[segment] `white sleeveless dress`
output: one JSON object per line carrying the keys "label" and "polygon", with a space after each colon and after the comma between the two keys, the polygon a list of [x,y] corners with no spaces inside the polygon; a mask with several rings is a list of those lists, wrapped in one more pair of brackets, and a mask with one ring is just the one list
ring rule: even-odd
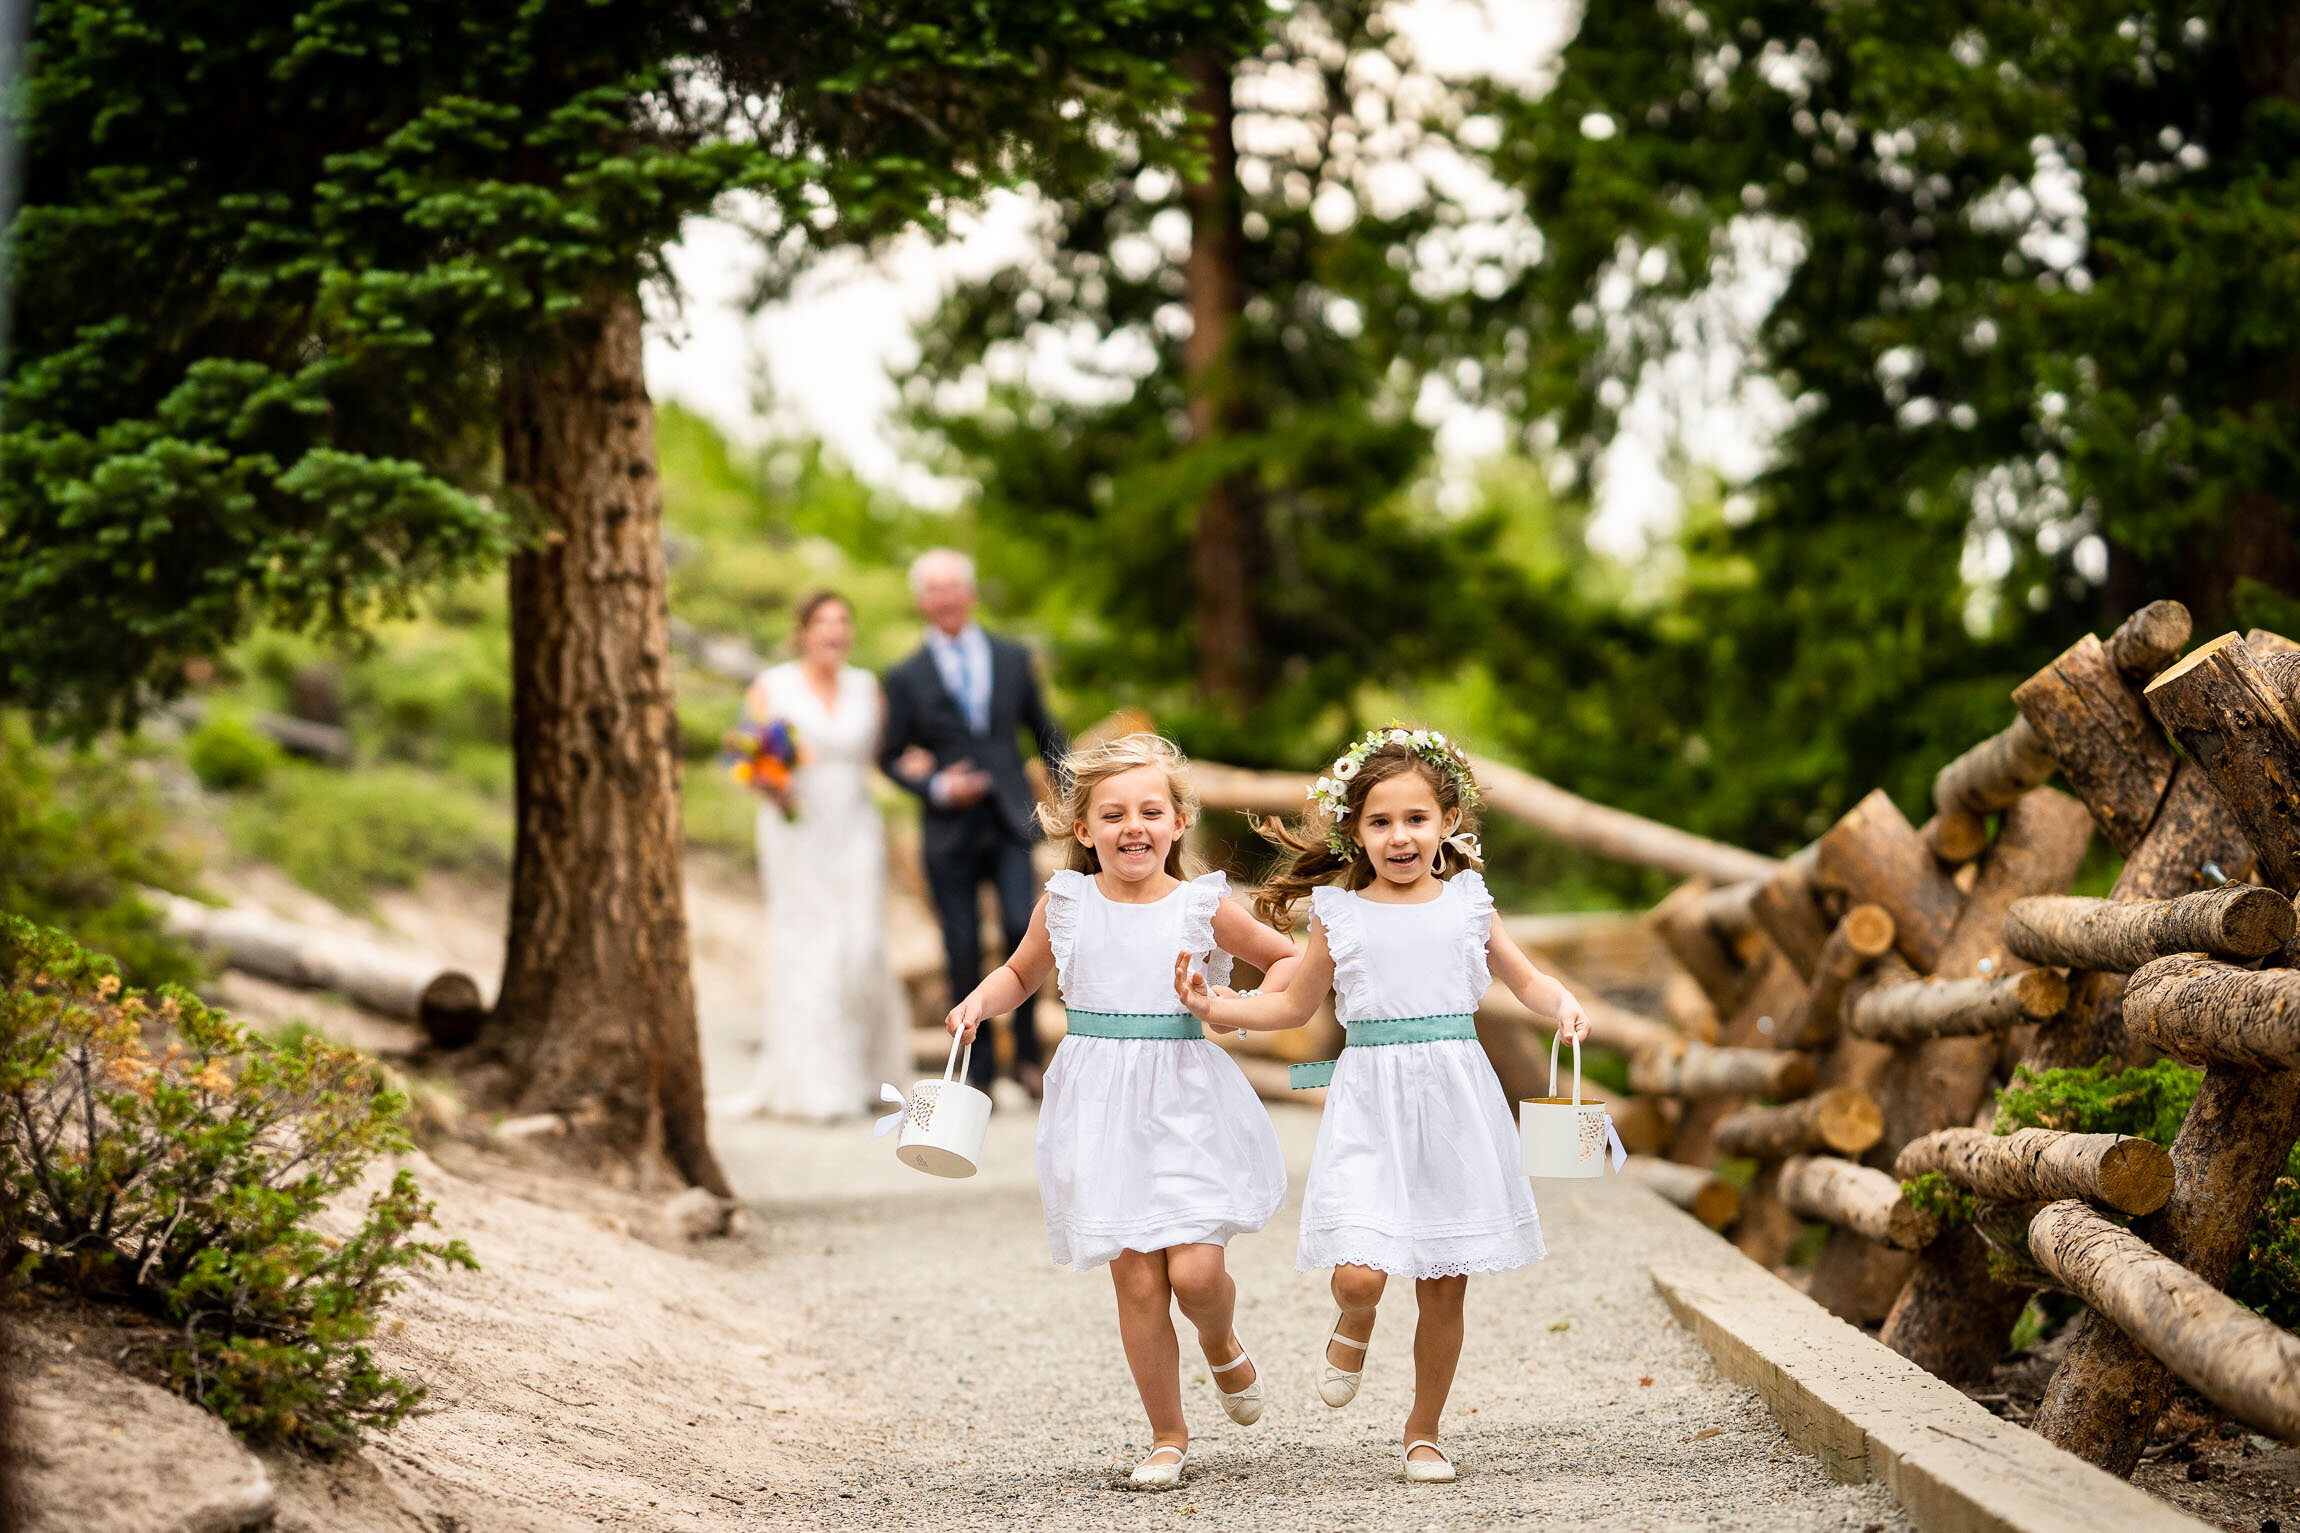
{"label": "white sleeveless dress", "polygon": [[864,668],[842,667],[835,706],[826,708],[793,661],[763,671],[745,697],[744,716],[757,724],[781,719],[791,726],[807,759],[793,774],[794,820],[766,802],[757,814],[758,861],[765,906],[766,1003],[762,1020],[762,1047],[750,1086],[711,1100],[712,1111],[731,1114],[759,1111],[821,1121],[869,1112],[879,1082],[906,1078],[908,1018],[884,951],[885,838],[868,783],[881,716],[876,678]]}
{"label": "white sleeveless dress", "polygon": [[[1304,1194],[1297,1262],[1300,1271],[1353,1263],[1403,1277],[1428,1278],[1512,1269],[1546,1255],[1509,1102],[1481,1046],[1474,1038],[1344,1047],[1333,1073]],[[1330,885],[1312,890],[1313,914],[1324,930],[1335,968],[1335,1014],[1344,1023],[1473,1014],[1489,985],[1486,951],[1494,905],[1481,874],[1465,870],[1446,880],[1439,898],[1419,905],[1377,903]]]}
{"label": "white sleeveless dress", "polygon": [[[1052,1259],[1086,1272],[1127,1250],[1148,1252],[1188,1243],[1226,1244],[1233,1234],[1262,1228],[1283,1204],[1286,1179],[1281,1150],[1268,1114],[1235,1062],[1205,1038],[1106,1038],[1070,1034],[1062,1039],[1048,1068],[1037,1131],[1038,1175]],[[1227,983],[1231,961],[1213,945],[1213,918],[1229,889],[1222,873],[1204,875],[1149,905],[1120,904],[1102,896],[1092,876],[1068,869],[1051,875],[1046,893],[1048,927],[1065,1006],[1071,1011],[1190,1020],[1172,989],[1176,953],[1206,955],[1209,982]]]}

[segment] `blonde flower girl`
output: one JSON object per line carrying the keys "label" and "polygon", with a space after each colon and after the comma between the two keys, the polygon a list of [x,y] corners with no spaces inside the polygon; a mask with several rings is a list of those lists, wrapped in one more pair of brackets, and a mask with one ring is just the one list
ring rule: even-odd
{"label": "blonde flower girl", "polygon": [[1183,877],[1181,837],[1198,810],[1180,750],[1159,736],[1135,734],[1073,753],[1066,762],[1067,790],[1040,814],[1050,836],[1070,840],[1070,866],[1052,876],[1017,952],[948,1013],[949,1030],[971,1040],[983,1017],[1007,1013],[1057,971],[1069,1024],[1046,1075],[1037,1136],[1038,1175],[1052,1256],[1083,1271],[1108,1262],[1113,1271],[1123,1348],[1152,1428],[1154,1448],[1130,1476],[1136,1485],[1162,1489],[1178,1483],[1189,1446],[1171,1304],[1193,1325],[1226,1415],[1244,1425],[1263,1412],[1259,1373],[1233,1329],[1235,1286],[1224,1266],[1229,1237],[1262,1227],[1282,1204],[1287,1178],[1269,1115],[1239,1069],[1175,1000],[1171,977],[1177,950],[1189,954],[1183,966],[1225,995],[1233,953],[1282,983],[1298,961],[1292,944],[1228,899],[1223,874]]}
{"label": "blonde flower girl", "polygon": [[1337,1409],[1354,1399],[1388,1276],[1414,1278],[1418,1312],[1413,1403],[1402,1430],[1406,1479],[1451,1482],[1456,1468],[1435,1440],[1462,1346],[1468,1274],[1516,1268],[1545,1254],[1509,1104],[1476,1037],[1471,1018],[1493,977],[1577,1042],[1589,1025],[1577,1000],[1528,960],[1497,923],[1477,860],[1474,782],[1466,756],[1441,734],[1391,726],[1365,736],[1311,790],[1311,810],[1300,829],[1266,831],[1293,854],[1290,866],[1264,884],[1256,910],[1286,927],[1288,907],[1307,893],[1313,906],[1308,951],[1288,979],[1253,998],[1220,995],[1184,963],[1174,965],[1175,990],[1190,1011],[1213,1027],[1264,1030],[1301,1026],[1331,989],[1348,1044],[1334,1067],[1303,1200],[1298,1268],[1332,1268],[1331,1290],[1340,1312],[1326,1348],[1320,1396]]}

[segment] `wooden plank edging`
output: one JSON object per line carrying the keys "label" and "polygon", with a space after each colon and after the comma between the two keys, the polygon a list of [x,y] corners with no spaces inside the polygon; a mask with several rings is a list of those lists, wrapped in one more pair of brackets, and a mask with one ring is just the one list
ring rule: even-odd
{"label": "wooden plank edging", "polygon": [[1906,1512],[1928,1533],[2120,1533],[2130,1530],[2204,1530],[2209,1526],[1989,1411],[1829,1312],[1721,1242],[1710,1256],[1674,1258],[1651,1271],[1655,1286],[1682,1324],[1708,1349],[1722,1374],[1759,1394],[1795,1445],[1814,1454],[1840,1481],[1886,1483]]}

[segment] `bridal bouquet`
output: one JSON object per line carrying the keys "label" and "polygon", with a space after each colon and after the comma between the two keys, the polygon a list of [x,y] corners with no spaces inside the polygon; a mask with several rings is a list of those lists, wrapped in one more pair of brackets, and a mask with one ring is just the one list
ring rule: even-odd
{"label": "bridal bouquet", "polygon": [[762,791],[777,805],[787,822],[797,818],[797,805],[791,790],[793,775],[801,759],[801,747],[796,731],[786,720],[777,719],[761,722],[746,719],[723,737],[721,761],[737,784]]}

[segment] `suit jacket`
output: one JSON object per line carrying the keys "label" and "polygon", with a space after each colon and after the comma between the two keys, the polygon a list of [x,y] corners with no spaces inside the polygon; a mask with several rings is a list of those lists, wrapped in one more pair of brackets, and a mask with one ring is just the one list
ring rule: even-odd
{"label": "suit jacket", "polygon": [[[986,811],[994,813],[1012,834],[1027,841],[1038,838],[1035,803],[1017,738],[1027,728],[1049,770],[1059,772],[1069,739],[1047,711],[1026,650],[1011,641],[988,635],[992,676],[987,733],[974,733],[959,703],[946,686],[930,650],[924,646],[889,671],[883,679],[886,713],[879,763],[884,773],[923,800],[922,849],[929,857],[958,843],[971,817]],[[993,786],[988,798],[963,808],[945,808],[934,803],[928,788],[931,775],[910,780],[897,772],[897,759],[914,744],[932,752],[937,770],[968,759],[989,775]]]}

